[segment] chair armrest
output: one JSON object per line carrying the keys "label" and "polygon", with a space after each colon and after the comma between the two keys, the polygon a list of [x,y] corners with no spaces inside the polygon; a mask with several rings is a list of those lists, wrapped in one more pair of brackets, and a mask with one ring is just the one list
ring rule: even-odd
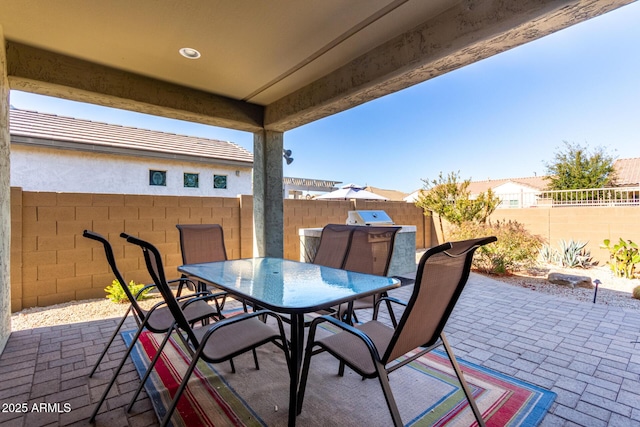
{"label": "chair armrest", "polygon": [[153,305],[148,311],[149,313],[160,307],[167,304],[166,303],[164,300],[161,301]]}
{"label": "chair armrest", "polygon": [[197,301],[207,301],[213,299],[216,303],[216,308],[219,309],[218,304],[216,298],[225,296],[228,294],[225,292],[214,293],[206,292],[202,292],[193,294],[176,298],[176,300],[181,301],[186,299],[187,301],[180,306],[184,310],[188,305],[193,303]]}
{"label": "chair armrest", "polygon": [[195,292],[190,294],[181,296],[175,298],[177,301],[188,300],[201,297],[208,295],[210,295],[210,293],[206,292]]}
{"label": "chair armrest", "polygon": [[142,293],[152,288],[156,287],[158,286],[154,283],[146,285],[137,292],[134,296],[136,300],[137,300]]}
{"label": "chair armrest", "polygon": [[166,281],[168,282],[166,283],[170,285],[176,283],[185,282],[189,283],[194,286],[194,290],[196,285],[194,281],[185,277],[184,277],[176,279]]}
{"label": "chair armrest", "polygon": [[380,302],[385,301],[387,301],[401,305],[406,307],[409,304],[405,301],[403,301],[393,297],[391,297],[386,296],[381,298],[376,302],[376,304],[380,304]]}

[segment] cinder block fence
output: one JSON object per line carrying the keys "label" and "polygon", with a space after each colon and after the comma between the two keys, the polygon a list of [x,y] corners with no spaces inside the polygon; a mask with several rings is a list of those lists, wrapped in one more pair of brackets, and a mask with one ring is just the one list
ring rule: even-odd
{"label": "cinder block fence", "polygon": [[[176,267],[182,264],[176,223],[218,223],[223,226],[228,257],[232,259],[253,256],[253,210],[252,197],[224,198],[37,192],[26,192],[18,188],[11,188],[12,217],[11,262],[11,300],[13,312],[29,307],[44,306],[75,300],[105,297],[104,289],[113,279],[101,245],[82,237],[83,230],[89,229],[106,236],[113,245],[117,262],[126,280],[147,284],[150,280],[139,248],[126,243],[119,235],[123,231],[149,241],[156,245],[162,253],[169,278],[178,278]],[[299,228],[321,227],[329,223],[345,223],[349,209],[385,209],[397,224],[417,225],[416,247],[420,248],[430,245],[430,218],[425,218],[421,210],[410,204],[398,202],[377,203],[340,201],[284,200],[284,256],[290,259],[299,259]]]}
{"label": "cinder block fence", "polygon": [[[253,203],[251,195],[227,198],[33,192],[11,188],[11,292],[12,312],[35,306],[45,306],[68,301],[105,297],[104,289],[113,279],[100,245],[82,237],[83,229],[91,229],[106,236],[113,243],[116,259],[126,279],[148,284],[149,279],[139,248],[126,243],[119,235],[123,231],[150,241],[161,249],[169,278],[178,278],[176,267],[181,264],[178,232],[175,225],[179,223],[218,223],[223,226],[228,256],[233,259],[253,256]],[[640,207],[612,207],[582,207],[499,209],[492,216],[492,220],[516,220],[557,248],[559,240],[578,240],[589,243],[587,247],[602,266],[608,259],[610,254],[599,246],[607,238],[616,241],[620,238],[640,243]],[[344,223],[349,210],[385,210],[398,225],[416,225],[416,249],[428,247],[438,243],[438,236],[431,217],[425,217],[420,209],[411,204],[398,202],[327,201],[285,199],[284,204],[284,256],[289,259],[299,259],[299,228],[323,227],[329,223]]]}

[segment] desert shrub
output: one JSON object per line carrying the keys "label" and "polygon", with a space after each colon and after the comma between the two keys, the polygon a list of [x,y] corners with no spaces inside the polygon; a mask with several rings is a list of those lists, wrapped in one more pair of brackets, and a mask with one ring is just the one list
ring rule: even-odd
{"label": "desert shrub", "polygon": [[634,287],[632,292],[633,298],[638,299],[640,299],[640,286],[635,286],[637,287]]}
{"label": "desert shrub", "polygon": [[[111,285],[108,286],[104,289],[107,294],[106,298],[110,300],[115,303],[125,303],[130,301],[126,294],[119,282],[119,281],[114,279]],[[139,291],[146,285],[142,284],[136,284],[133,280],[129,282],[128,288],[135,297]],[[137,297],[139,301],[150,297],[146,294],[151,290],[150,289],[146,289],[142,294]]]}
{"label": "desert shrub", "polygon": [[498,238],[497,242],[480,247],[474,255],[474,267],[480,271],[493,274],[505,274],[535,266],[540,249],[544,243],[542,237],[531,234],[524,226],[516,221],[497,221],[484,224],[479,224],[470,222],[464,223],[453,230],[451,240],[460,240],[494,235]]}
{"label": "desert shrub", "polygon": [[608,263],[611,269],[617,277],[632,278],[636,277],[636,264],[640,263],[640,252],[637,244],[629,240],[626,241],[620,238],[618,243],[612,246],[609,239],[605,239],[604,244],[600,246],[610,251],[610,259]]}

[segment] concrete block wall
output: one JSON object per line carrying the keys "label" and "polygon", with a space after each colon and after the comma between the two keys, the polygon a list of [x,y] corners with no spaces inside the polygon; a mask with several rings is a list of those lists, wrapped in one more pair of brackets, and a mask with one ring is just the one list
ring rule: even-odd
{"label": "concrete block wall", "polygon": [[165,269],[169,279],[179,277],[175,267],[182,264],[179,243],[179,235],[175,225],[179,223],[220,223],[225,231],[225,244],[229,258],[239,258],[241,254],[240,202],[236,198],[183,197],[36,192],[24,192],[17,188],[12,188],[11,304],[13,312],[31,306],[45,306],[68,301],[105,297],[104,288],[112,282],[113,277],[105,258],[103,247],[98,243],[82,237],[83,229],[89,229],[104,235],[113,245],[116,259],[125,279],[143,283],[150,281],[140,249],[125,242],[119,235],[123,231],[149,241],[156,245],[164,256]]}
{"label": "concrete block wall", "polygon": [[393,220],[397,225],[413,225],[417,226],[416,237],[416,248],[424,248],[425,242],[429,242],[426,246],[431,246],[431,235],[424,230],[430,231],[431,227],[425,225],[431,223],[431,218],[424,216],[422,209],[416,207],[415,205],[403,202],[370,202],[354,200],[340,201],[306,200],[300,199],[284,199],[284,257],[289,259],[300,260],[300,241],[298,229],[303,228],[313,228],[322,227],[329,223],[345,224],[350,210],[384,210]]}
{"label": "concrete block wall", "polygon": [[[126,243],[119,235],[122,231],[138,236],[155,244],[163,254],[168,278],[178,278],[176,267],[182,264],[178,232],[175,225],[179,223],[218,223],[223,226],[227,252],[230,259],[253,257],[253,201],[251,196],[228,198],[37,192],[26,192],[18,188],[11,188],[11,310],[15,312],[27,307],[48,305],[73,300],[105,297],[104,288],[112,282],[113,276],[106,262],[102,246],[82,237],[83,229],[90,229],[104,235],[112,242],[117,262],[127,281],[150,282],[139,248]],[[640,210],[636,207],[566,207],[568,208],[506,209],[495,211],[491,220],[517,220],[533,233],[540,235],[555,248],[560,240],[589,241],[588,248],[602,266],[609,260],[609,252],[599,247],[605,238],[616,241],[620,238],[640,243]],[[433,246],[439,241],[433,220],[413,205],[399,202],[329,201],[285,199],[284,204],[284,256],[296,260],[300,257],[299,228],[321,227],[330,223],[345,223],[349,210],[385,210],[398,225],[413,225],[417,227],[416,248]]]}
{"label": "concrete block wall", "polygon": [[[179,243],[179,235],[175,225],[179,223],[218,223],[223,226],[227,252],[230,259],[253,257],[253,200],[250,195],[230,198],[36,192],[26,192],[19,188],[11,188],[12,225],[11,260],[11,308],[13,312],[32,306],[45,306],[68,301],[104,297],[104,288],[114,280],[100,244],[82,237],[83,229],[89,229],[104,235],[112,243],[118,265],[126,280],[147,284],[150,280],[139,248],[126,243],[119,235],[123,231],[149,241],[156,245],[163,255],[168,279],[179,277],[175,268],[182,264]],[[286,258],[299,260],[300,244],[298,230],[302,228],[321,227],[329,223],[345,223],[349,209],[383,209],[399,224],[417,225],[416,247],[421,248],[431,239],[424,230],[429,228],[430,218],[424,217],[421,210],[410,204],[395,202],[367,203],[347,201],[326,201],[285,199],[284,204],[284,253]]]}
{"label": "concrete block wall", "polygon": [[609,239],[613,242],[617,242],[620,238],[640,244],[640,209],[636,207],[563,207],[557,208],[501,209],[494,212],[491,217],[492,220],[515,220],[525,225],[527,229],[533,233],[541,236],[553,247],[558,249],[560,240],[589,242],[586,248],[590,251],[593,258],[603,265],[609,260],[609,251],[599,248],[605,239]]}
{"label": "concrete block wall", "polygon": [[299,260],[300,256],[300,240],[298,230],[302,228],[311,228],[322,227],[330,223],[344,224],[348,216],[347,212],[353,209],[352,202],[348,201],[329,201],[294,199],[284,199],[284,257],[288,259]]}
{"label": "concrete block wall", "polygon": [[21,309],[22,293],[22,277],[21,270],[23,254],[22,233],[22,193],[20,189],[16,188],[11,188],[11,227],[10,272],[11,294],[11,311],[14,312]]}
{"label": "concrete block wall", "polygon": [[354,210],[384,210],[392,219],[398,225],[414,225],[417,227],[416,232],[416,248],[421,248],[430,247],[438,244],[437,240],[432,240],[436,237],[432,233],[431,216],[425,216],[422,209],[417,207],[413,204],[404,202],[388,202],[374,201],[354,200]]}

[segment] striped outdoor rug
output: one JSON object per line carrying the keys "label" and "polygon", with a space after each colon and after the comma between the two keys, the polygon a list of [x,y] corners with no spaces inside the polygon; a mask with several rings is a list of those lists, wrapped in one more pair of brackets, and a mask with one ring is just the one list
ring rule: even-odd
{"label": "striped outdoor rug", "polygon": [[[238,373],[232,374],[228,362],[214,366],[201,362],[191,378],[191,383],[183,395],[172,419],[174,426],[287,426],[288,402],[288,375],[282,352],[271,344],[258,349],[261,370],[256,371],[250,353],[234,359]],[[313,357],[303,409],[298,418],[298,426],[390,426],[391,421],[378,380],[363,380],[347,368],[344,377],[337,377],[338,363],[325,353]],[[410,426],[473,426],[476,422],[445,354],[436,350],[391,374],[390,382],[404,422]],[[536,426],[542,419],[555,398],[555,393],[476,365],[458,359],[488,426]],[[189,362],[189,355],[172,339],[145,386],[160,420],[163,416]],[[143,373],[163,336],[144,332],[132,353],[132,357],[139,373]],[[128,345],[132,336],[131,331],[122,333]]]}

